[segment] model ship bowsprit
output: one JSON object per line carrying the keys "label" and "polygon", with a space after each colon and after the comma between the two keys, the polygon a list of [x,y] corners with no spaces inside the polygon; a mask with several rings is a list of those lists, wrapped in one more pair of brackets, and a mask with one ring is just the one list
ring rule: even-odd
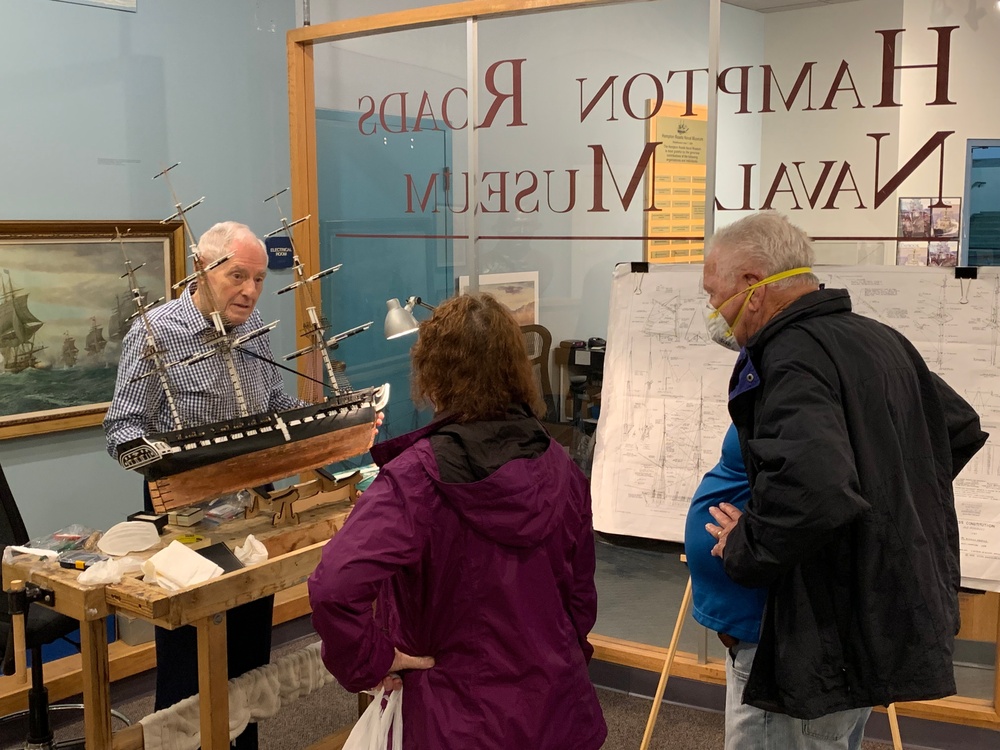
{"label": "model ship bowsprit", "polygon": [[[272,330],[276,322],[238,336],[228,332],[213,300],[211,317],[214,333],[203,352],[176,362],[166,362],[166,352],[157,342],[145,312],[157,303],[147,304],[126,256],[126,275],[136,310],[131,319],[140,318],[147,338],[143,357],[150,365],[138,378],[157,377],[165,395],[175,429],[125,442],[118,449],[118,461],[125,468],[139,471],[147,479],[154,508],[163,512],[243,489],[250,488],[362,454],[371,446],[377,417],[388,401],[389,386],[353,390],[335,367],[327,352],[344,338],[367,328],[369,323],[326,339],[326,322],[316,312],[309,286],[334,268],[306,278],[296,256],[297,281],[277,293],[295,290],[311,295],[307,301],[308,318],[303,333],[311,344],[286,357],[290,359],[315,352],[323,359],[332,394],[320,402],[277,412],[249,413],[239,375],[233,363],[234,356],[258,356],[241,345]],[[239,414],[238,418],[200,425],[183,425],[171,389],[170,369],[189,365],[211,357],[220,357],[226,364]],[[175,202],[177,213],[164,221],[182,218],[189,239],[195,272],[174,287],[194,281],[211,294],[204,273],[229,258],[203,265],[184,214],[201,200],[186,207]],[[289,223],[282,217],[282,232],[305,219]]]}

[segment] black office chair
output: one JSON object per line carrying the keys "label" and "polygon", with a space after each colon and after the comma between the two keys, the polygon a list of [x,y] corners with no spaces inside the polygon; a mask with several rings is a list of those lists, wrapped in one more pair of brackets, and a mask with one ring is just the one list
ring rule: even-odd
{"label": "black office chair", "polygon": [[[83,739],[55,742],[49,719],[49,710],[83,710],[82,704],[63,704],[48,706],[48,694],[43,678],[42,646],[64,638],[79,650],[79,645],[66,637],[79,629],[79,621],[60,614],[45,606],[26,606],[25,629],[25,649],[31,653],[31,686],[28,696],[29,709],[0,717],[0,727],[28,717],[28,733],[24,747],[39,748],[85,748]],[[24,546],[29,542],[29,536],[1,466],[0,467],[0,556],[8,545]],[[15,650],[10,596],[2,595],[0,599],[0,643],[4,643],[3,672],[6,676],[14,674]],[[115,717],[128,726],[129,720],[117,711],[112,711]]]}

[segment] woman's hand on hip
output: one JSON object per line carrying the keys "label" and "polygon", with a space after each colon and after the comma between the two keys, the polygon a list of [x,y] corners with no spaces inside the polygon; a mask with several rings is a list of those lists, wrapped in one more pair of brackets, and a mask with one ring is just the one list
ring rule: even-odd
{"label": "woman's hand on hip", "polygon": [[395,656],[389,674],[384,677],[379,686],[386,690],[396,690],[402,688],[402,681],[401,672],[409,670],[424,670],[432,668],[435,664],[433,657],[425,656],[417,657],[402,653],[399,649],[395,649]]}

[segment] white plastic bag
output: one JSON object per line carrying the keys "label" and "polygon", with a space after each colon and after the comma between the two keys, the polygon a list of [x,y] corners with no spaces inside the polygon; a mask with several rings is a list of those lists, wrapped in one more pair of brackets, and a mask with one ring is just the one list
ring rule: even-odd
{"label": "white plastic bag", "polygon": [[384,689],[379,689],[376,693],[373,701],[358,720],[341,750],[391,750],[388,742],[391,728],[392,733],[392,750],[402,750],[403,721],[401,705],[402,689],[388,693],[387,702],[384,710],[382,710],[382,703],[387,694]]}

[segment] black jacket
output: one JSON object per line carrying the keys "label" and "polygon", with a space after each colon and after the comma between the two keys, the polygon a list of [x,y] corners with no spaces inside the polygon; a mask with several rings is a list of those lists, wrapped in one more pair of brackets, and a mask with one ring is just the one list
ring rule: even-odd
{"label": "black jacket", "polygon": [[760,642],[743,698],[748,704],[806,719],[850,708],[943,697],[955,693],[952,661],[954,638],[958,630],[959,539],[952,480],[987,440],[974,409],[927,367],[918,351],[901,335],[883,324],[852,313],[848,292],[830,289],[807,293],[774,318],[748,342],[731,379],[729,410],[738,430],[752,492],[745,514],[727,538],[724,561],[728,574],[741,585],[770,587]]}

